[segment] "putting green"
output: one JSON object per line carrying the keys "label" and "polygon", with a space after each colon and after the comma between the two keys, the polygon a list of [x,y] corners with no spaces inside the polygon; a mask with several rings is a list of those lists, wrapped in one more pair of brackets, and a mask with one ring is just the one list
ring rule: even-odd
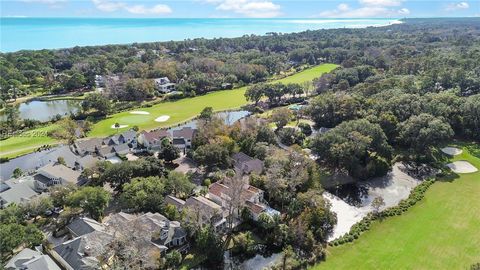
{"label": "putting green", "polygon": [[[88,135],[90,137],[103,137],[117,133],[116,130],[110,127],[116,123],[122,125],[128,125],[128,127],[118,129],[122,131],[137,125],[140,129],[151,129],[159,127],[167,127],[181,123],[193,118],[201,112],[205,107],[213,107],[214,110],[219,111],[239,108],[247,103],[244,94],[247,88],[247,86],[231,90],[225,90],[212,92],[198,97],[188,98],[170,102],[165,102],[149,107],[136,108],[130,111],[114,114],[94,124],[92,130]],[[55,140],[47,136],[41,136],[39,137],[11,137],[5,140],[0,141],[0,157],[7,157],[11,158],[34,151],[37,148],[43,145],[56,143]],[[332,64],[323,64],[302,71],[290,76],[277,80],[272,80],[270,83],[280,82],[285,83],[301,83],[309,81],[320,76],[324,73],[329,72],[338,67],[338,65]],[[155,119],[163,115],[167,115],[171,117],[163,122],[156,122]],[[149,112],[149,114],[131,114],[139,111]],[[44,130],[41,128],[30,131],[32,132]],[[50,125],[45,129],[50,129],[55,125]]]}
{"label": "putting green", "polygon": [[[118,113],[96,123],[89,135],[96,137],[112,135],[116,132],[109,127],[116,123],[123,125],[127,124],[130,126],[119,130],[126,130],[133,126],[137,126],[141,129],[153,129],[159,127],[167,127],[181,123],[193,118],[201,112],[206,107],[210,106],[216,111],[226,110],[239,108],[248,103],[244,95],[247,87],[243,87],[230,90],[216,91],[200,96],[191,98],[187,98],[171,102],[165,102],[149,107],[135,108],[135,111],[142,111],[150,113],[143,115],[137,115],[131,114],[131,111]],[[271,81],[270,83],[282,82],[283,83],[301,83],[311,81],[324,73],[329,72],[338,67],[338,65],[332,64],[323,64],[302,71],[290,76],[280,79]],[[154,121],[161,116],[171,116],[163,122]]]}

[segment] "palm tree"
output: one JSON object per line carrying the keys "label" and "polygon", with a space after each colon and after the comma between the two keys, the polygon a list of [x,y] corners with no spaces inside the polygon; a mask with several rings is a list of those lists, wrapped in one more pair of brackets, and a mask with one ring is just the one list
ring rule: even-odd
{"label": "palm tree", "polygon": [[120,125],[117,121],[114,126],[115,126],[116,130],[117,134],[118,132],[119,127],[120,129]]}

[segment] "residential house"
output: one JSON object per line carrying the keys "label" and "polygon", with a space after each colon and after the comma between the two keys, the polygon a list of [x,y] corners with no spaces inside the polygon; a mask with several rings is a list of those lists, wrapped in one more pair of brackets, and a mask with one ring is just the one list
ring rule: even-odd
{"label": "residential house", "polygon": [[254,158],[251,157],[242,152],[240,152],[233,155],[232,154],[232,158],[235,170],[240,173],[245,174],[249,174],[253,172],[257,174],[261,174],[263,172],[264,168],[264,162],[258,159]]}
{"label": "residential house", "polygon": [[104,76],[100,75],[95,75],[94,82],[95,80],[95,87],[96,87],[98,91],[102,91],[106,84],[106,80],[105,80]]}
{"label": "residential house", "polygon": [[154,79],[154,82],[156,90],[162,93],[169,93],[175,90],[175,83],[170,82],[170,80],[166,77],[161,77],[163,78],[158,78]]}
{"label": "residential house", "polygon": [[4,181],[0,182],[0,208],[4,208],[13,203],[18,205],[27,202],[33,198],[39,195],[35,190],[35,181],[32,176],[26,176],[16,179],[11,179]]}
{"label": "residential house", "polygon": [[85,184],[85,180],[81,178],[81,172],[73,170],[61,164],[51,163],[47,165],[38,169],[37,173],[34,177],[35,181],[35,188],[38,190],[45,190],[50,186],[57,185],[61,184],[62,185],[70,183],[76,185],[81,185]]}
{"label": "residential house", "polygon": [[108,159],[113,157],[117,155],[116,154],[115,150],[113,146],[103,145],[102,147],[98,148],[97,152],[98,156],[105,158],[103,159]]}
{"label": "residential house", "polygon": [[226,217],[221,205],[214,202],[205,197],[201,196],[196,196],[188,198],[185,202],[184,207],[187,211],[187,218],[189,222],[193,222],[198,223],[202,225],[212,225],[217,232],[221,231],[226,228]]}
{"label": "residential house", "polygon": [[[169,248],[183,246],[186,242],[186,232],[180,225],[179,221],[171,221],[164,216],[158,213],[146,213],[142,215],[130,215],[130,218],[124,218],[122,223],[117,218],[117,226],[127,227],[128,226],[137,228],[139,230],[143,230],[145,233],[150,234],[150,240],[156,244],[161,246],[166,247],[165,250]],[[125,214],[122,216],[125,217]]]}
{"label": "residential house", "polygon": [[167,205],[172,205],[176,208],[178,209],[182,209],[184,206],[186,202],[183,200],[170,195],[167,195],[164,200],[164,204]]}
{"label": "residential house", "polygon": [[71,270],[84,269],[92,270],[101,268],[102,257],[109,257],[108,245],[113,241],[114,236],[108,233],[101,231],[95,231],[69,240],[53,248],[51,252],[52,257],[61,265],[63,269]]}
{"label": "residential house", "polygon": [[166,138],[170,139],[171,137],[171,133],[166,130],[162,129],[158,129],[158,130],[149,131],[149,132],[145,131],[141,132],[138,138],[138,143],[145,147],[148,150],[157,150],[161,149],[162,141]]}
{"label": "residential house", "polygon": [[112,256],[109,245],[116,239],[127,239],[132,246],[139,249],[138,251],[144,258],[147,263],[153,266],[157,265],[160,254],[164,254],[169,248],[175,248],[182,252],[187,247],[186,232],[177,221],[171,221],[162,215],[157,213],[148,213],[137,215],[121,212],[105,217],[105,223],[100,223],[88,218],[79,218],[70,223],[67,227],[74,239],[65,242],[57,246],[53,249],[52,256],[66,269],[97,269],[102,268],[104,262],[109,260]]}
{"label": "residential house", "polygon": [[111,136],[104,139],[103,141],[103,145],[111,146],[125,144],[129,144],[131,148],[135,148],[137,143],[136,136],[136,132],[133,130],[129,130],[117,135]]}
{"label": "residential house", "polygon": [[84,156],[79,158],[75,161],[74,165],[74,169],[77,170],[82,171],[85,169],[94,167],[99,160],[98,158],[94,157],[91,155],[86,155]]}
{"label": "residential house", "polygon": [[29,248],[25,248],[13,257],[4,265],[4,269],[9,270],[62,270],[48,255],[45,255],[39,251],[30,249]]}
{"label": "residential house", "polygon": [[173,141],[172,139],[172,144],[176,147],[184,152],[186,152],[186,150],[191,148],[192,146],[193,137],[195,136],[196,131],[197,130],[190,127],[184,127],[181,129],[177,130],[173,130],[172,135]]}
{"label": "residential house", "polygon": [[[264,212],[272,216],[281,213],[271,208],[265,203],[264,196],[264,191],[248,184],[243,184],[234,188],[238,188],[242,190],[231,190],[235,187],[230,186],[227,182],[216,182],[210,185],[207,197],[211,200],[220,205],[225,209],[228,208],[231,202],[233,194],[238,195],[239,201],[235,204],[241,205],[247,208],[252,216],[253,220],[257,220],[259,215]],[[237,215],[236,218],[242,209],[236,209],[235,214]]]}
{"label": "residential house", "polygon": [[122,144],[113,146],[113,150],[116,154],[121,155],[125,155],[129,153],[130,152],[130,148],[128,143],[124,143]]}
{"label": "residential house", "polygon": [[74,238],[77,237],[96,231],[105,231],[105,226],[101,223],[97,222],[97,221],[87,217],[80,217],[76,218],[69,224],[66,227],[69,232]]}
{"label": "residential house", "polygon": [[103,139],[99,138],[90,138],[92,139],[82,140],[78,140],[74,143],[73,148],[74,152],[81,156],[90,155],[94,155],[97,153],[98,149],[102,147],[103,143]]}
{"label": "residential house", "polygon": [[222,83],[221,85],[221,89],[226,90],[233,89],[233,84],[231,83]]}

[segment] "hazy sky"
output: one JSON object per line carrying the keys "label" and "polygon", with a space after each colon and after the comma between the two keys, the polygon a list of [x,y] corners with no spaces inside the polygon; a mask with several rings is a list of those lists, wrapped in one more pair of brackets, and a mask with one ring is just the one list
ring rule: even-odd
{"label": "hazy sky", "polygon": [[145,0],[0,0],[0,12],[2,17],[17,16],[40,17],[154,17],[181,18],[212,18],[251,17],[262,18],[281,17],[304,18],[357,18],[370,17],[392,18],[415,17],[443,17],[480,16],[480,0],[451,1],[445,0],[432,0],[428,1],[416,0],[284,0],[179,0],[175,1]]}

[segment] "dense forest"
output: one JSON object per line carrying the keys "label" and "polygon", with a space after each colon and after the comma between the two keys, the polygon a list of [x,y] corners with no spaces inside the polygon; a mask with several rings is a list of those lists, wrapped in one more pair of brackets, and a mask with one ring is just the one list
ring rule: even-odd
{"label": "dense forest", "polygon": [[[418,75],[423,93],[437,88],[448,89],[458,87],[462,95],[471,95],[479,92],[478,49],[478,19],[454,20],[407,20],[404,24],[378,28],[322,30],[290,34],[270,34],[266,36],[245,36],[238,38],[201,39],[141,44],[84,47],[56,50],[22,51],[0,55],[0,84],[2,101],[40,91],[51,93],[59,93],[89,89],[95,86],[95,75],[121,74],[124,81],[121,91],[115,91],[115,98],[123,99],[132,97],[122,91],[141,91],[143,95],[136,93],[133,98],[141,99],[153,96],[153,86],[144,80],[148,78],[166,77],[179,84],[178,89],[190,95],[193,91],[197,94],[220,88],[223,83],[247,84],[264,80],[269,76],[303,64],[313,65],[323,62],[337,63],[346,68],[362,65],[370,65],[388,76],[403,75]],[[354,78],[347,78],[348,86],[344,80],[339,87],[348,88],[359,82]]]}

